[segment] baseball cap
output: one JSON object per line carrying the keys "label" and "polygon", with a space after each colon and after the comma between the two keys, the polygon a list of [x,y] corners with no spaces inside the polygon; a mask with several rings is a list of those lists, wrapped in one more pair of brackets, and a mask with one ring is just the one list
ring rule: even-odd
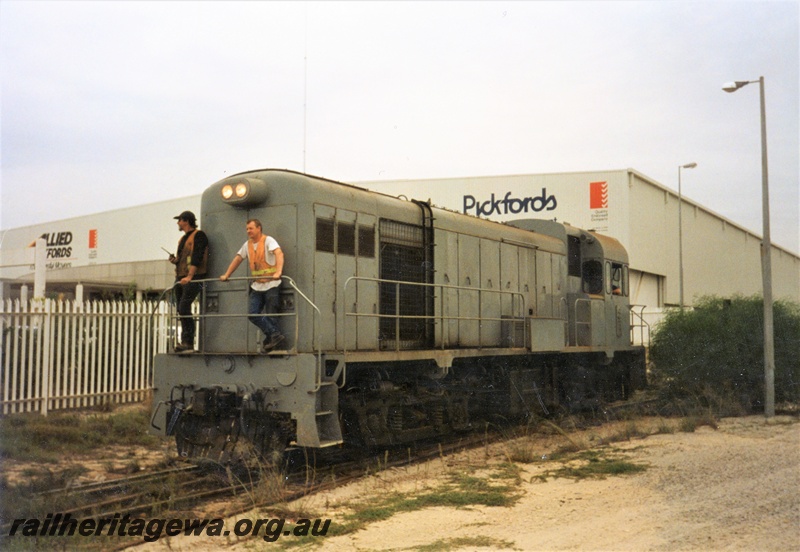
{"label": "baseball cap", "polygon": [[183,220],[189,222],[193,227],[196,223],[196,217],[194,213],[190,211],[184,211],[179,215],[174,217],[174,219],[179,220]]}

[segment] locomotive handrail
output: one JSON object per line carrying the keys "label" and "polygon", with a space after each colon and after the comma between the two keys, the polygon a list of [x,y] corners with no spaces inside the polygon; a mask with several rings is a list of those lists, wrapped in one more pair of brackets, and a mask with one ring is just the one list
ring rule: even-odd
{"label": "locomotive handrail", "polygon": [[[292,278],[286,275],[282,275],[281,279],[287,281],[300,297],[310,305],[316,312],[317,317],[321,317],[321,311],[300,289]],[[260,315],[246,313],[240,314],[225,314],[204,313],[197,315],[199,318],[236,318],[244,316],[248,318],[255,317]],[[297,350],[297,340],[299,336],[299,317],[296,311],[292,313],[273,313],[269,316],[282,317],[287,317],[291,316],[295,318],[295,344],[294,349]],[[313,318],[314,341],[313,346],[316,355],[321,365],[321,348],[319,345],[319,336],[316,330],[317,324],[317,319]],[[259,279],[259,277],[247,276],[241,277],[231,277],[225,281],[248,281]],[[220,283],[219,278],[206,278],[202,279],[191,280],[194,282],[203,284],[213,282]],[[201,292],[202,304],[205,304],[207,287],[204,285]],[[177,282],[165,290],[162,296],[173,289],[180,284]],[[180,318],[176,314],[173,318]]]}
{"label": "locomotive handrail", "polygon": [[[192,318],[204,319],[217,318],[239,318],[243,316],[247,318],[252,318],[260,315],[246,313],[242,314],[235,313],[231,314],[218,314],[203,312],[202,313],[192,314]],[[206,283],[220,283],[219,278],[206,278],[202,279],[193,279],[192,282],[203,284],[200,295],[200,304],[206,305],[206,298],[207,288]],[[297,348],[297,341],[299,334],[299,318],[296,313],[273,313],[269,315],[277,318],[295,316],[295,327],[294,331],[295,353]],[[175,306],[170,300],[169,305],[169,316],[171,320],[179,320],[181,316],[175,313]],[[224,282],[231,281],[254,280],[258,277],[235,277],[229,278]],[[163,295],[179,286],[179,282],[175,282],[171,287],[165,290]],[[205,353],[205,344],[199,339],[200,353]],[[282,276],[284,278],[291,280],[288,276]],[[173,336],[177,338],[177,331]],[[297,289],[295,285],[291,286]]]}
{"label": "locomotive handrail", "polygon": [[[635,345],[634,333],[638,327],[640,332],[641,345],[649,349],[649,343],[651,332],[651,326],[644,318],[644,314],[643,312],[647,305],[639,305],[631,304],[629,306],[631,315],[630,340],[631,345]],[[647,331],[647,342],[645,342],[645,327]],[[640,310],[637,314],[634,309],[640,306]],[[637,319],[641,322],[639,323],[635,323]]]}
{"label": "locomotive handrail", "polygon": [[[591,333],[592,321],[592,314],[591,309],[592,299],[578,298],[574,300],[573,315],[573,319],[575,322],[575,339],[574,346],[586,346],[592,344],[592,337]],[[586,303],[588,306],[588,321],[579,320],[578,315],[578,303]],[[579,326],[586,326],[588,329],[588,336],[589,342],[588,344],[580,342]]]}
{"label": "locomotive handrail", "polygon": [[[454,320],[484,322],[491,321],[504,322],[524,319],[526,310],[524,293],[518,292],[447,284],[414,282],[367,277],[351,276],[345,282],[343,288],[343,297],[346,301],[348,287],[352,281],[362,281],[380,284],[395,284],[395,310],[393,314],[372,313],[344,312],[344,317],[388,319],[396,320],[395,329],[395,351],[400,351],[399,321],[413,319],[436,321],[440,320],[440,348],[445,350],[444,322]],[[482,294],[487,293],[512,296],[512,312],[516,303],[515,298],[519,297],[519,306],[518,313],[509,317],[469,316],[445,315],[445,293],[439,293],[439,304],[440,314],[414,315],[400,315],[400,305],[399,290],[401,285],[435,288],[478,293],[478,313],[482,312]],[[343,352],[347,354],[347,324],[343,326]],[[483,348],[482,325],[478,325],[478,346]],[[523,332],[523,348],[528,347],[528,337],[527,332]]]}
{"label": "locomotive handrail", "polygon": [[[301,298],[305,301],[315,310],[321,321],[321,311],[300,289],[292,278],[286,275],[282,275],[280,279],[288,282],[291,287],[299,294]],[[295,316],[295,350],[297,347],[297,339],[299,335],[299,316],[295,313],[274,313],[269,316],[281,317],[290,316]],[[314,348],[315,352],[321,360],[321,348],[319,345],[319,336],[316,330],[317,321],[315,317],[313,320]],[[225,281],[250,281],[260,279],[262,277],[251,276],[231,277]],[[247,314],[247,318],[261,316]],[[242,316],[240,315],[218,315],[221,316]],[[210,281],[220,281],[217,279],[210,279]]]}
{"label": "locomotive handrail", "polygon": [[[301,291],[292,278],[284,275],[281,279],[286,279],[294,290],[315,310],[320,320],[319,326],[317,326],[317,322],[316,318],[312,317],[312,332],[314,336],[314,342],[313,346],[315,350],[317,358],[317,367],[314,392],[318,391],[321,387],[322,379],[322,354],[319,344],[320,334],[316,329],[321,326],[321,310]],[[299,335],[299,316],[296,316],[295,319]],[[297,346],[297,334],[295,337],[295,349]]]}

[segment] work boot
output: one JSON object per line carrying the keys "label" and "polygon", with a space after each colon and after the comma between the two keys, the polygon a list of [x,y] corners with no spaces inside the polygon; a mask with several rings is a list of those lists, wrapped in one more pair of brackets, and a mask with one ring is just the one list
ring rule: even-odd
{"label": "work boot", "polygon": [[272,334],[269,338],[265,338],[262,345],[261,352],[263,353],[267,353],[273,350],[274,348],[285,340],[284,336],[280,334],[276,333],[277,334]]}
{"label": "work boot", "polygon": [[174,349],[176,353],[182,353],[189,352],[193,351],[193,345],[189,343],[180,343],[176,345]]}

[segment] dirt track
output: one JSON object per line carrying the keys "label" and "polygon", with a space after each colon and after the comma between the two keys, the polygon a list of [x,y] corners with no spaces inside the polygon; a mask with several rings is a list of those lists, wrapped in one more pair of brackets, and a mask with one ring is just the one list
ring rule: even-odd
{"label": "dirt track", "polygon": [[[435,507],[396,514],[349,534],[315,538],[317,551],[429,550],[500,550],[507,551],[598,550],[700,550],[783,551],[800,550],[800,419],[782,416],[768,421],[760,417],[722,419],[717,429],[702,427],[691,433],[659,434],[611,444],[630,461],[649,466],[644,472],[598,479],[549,478],[543,483],[536,476],[554,468],[555,462],[540,461],[521,465],[520,499],[511,507],[468,506],[459,508]],[[388,471],[291,506],[341,523],[354,505],[374,501],[393,492],[420,493],[443,482],[445,474],[460,470],[476,474],[503,460],[505,445],[497,444],[485,449],[405,469]],[[221,542],[186,537],[171,539],[171,550],[186,550],[219,546]],[[259,550],[266,544],[257,536],[240,542],[227,550]],[[604,435],[590,431],[572,438],[602,443]],[[565,438],[556,436],[540,441],[543,454]],[[148,550],[167,550],[166,541],[141,548]],[[268,516],[269,512],[239,516],[252,518]],[[614,431],[614,427],[603,427],[604,432]]]}

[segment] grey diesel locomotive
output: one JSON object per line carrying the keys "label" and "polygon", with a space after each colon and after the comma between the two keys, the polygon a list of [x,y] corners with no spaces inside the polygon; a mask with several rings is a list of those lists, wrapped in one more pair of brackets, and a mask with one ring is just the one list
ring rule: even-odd
{"label": "grey diesel locomotive", "polygon": [[286,339],[281,349],[261,354],[261,333],[248,319],[247,308],[250,275],[246,261],[228,281],[207,280],[201,296],[197,350],[191,354],[169,352],[155,356],[153,428],[163,435],[174,435],[181,456],[226,459],[243,439],[268,458],[290,447],[328,447],[348,442],[363,447],[386,446],[467,430],[478,421],[546,414],[627,398],[630,392],[645,385],[644,349],[632,345],[627,252],[615,239],[552,221],[526,219],[503,224],[435,207],[428,202],[402,199],[326,179],[290,171],[265,169],[233,175],[210,186],[202,195],[201,224],[210,241],[209,275],[222,275],[246,237],[244,231],[248,219],[260,219],[265,233],[277,237],[285,258],[278,319]]}

